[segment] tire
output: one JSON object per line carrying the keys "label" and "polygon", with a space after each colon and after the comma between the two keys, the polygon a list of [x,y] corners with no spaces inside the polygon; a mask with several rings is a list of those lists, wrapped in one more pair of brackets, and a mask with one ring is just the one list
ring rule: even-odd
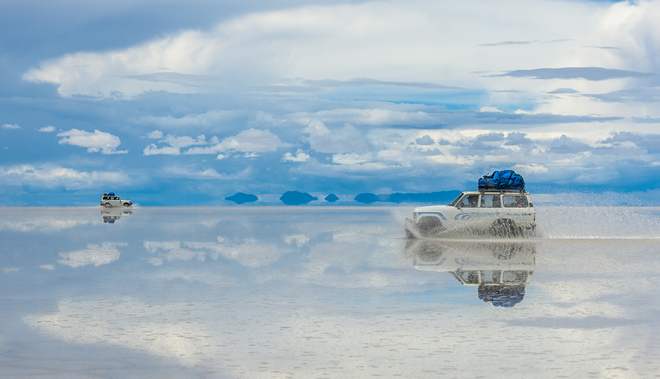
{"label": "tire", "polygon": [[418,221],[417,226],[421,235],[426,238],[431,238],[435,237],[444,230],[441,222],[438,218],[430,216],[424,216]]}
{"label": "tire", "polygon": [[123,206],[127,208],[131,206],[132,205],[128,203],[124,203]]}
{"label": "tire", "polygon": [[105,203],[103,206],[106,208],[111,208],[111,207],[110,203]]}
{"label": "tire", "polygon": [[515,238],[520,236],[520,231],[513,221],[508,219],[497,219],[491,227],[491,231],[493,235],[500,237],[511,238]]}

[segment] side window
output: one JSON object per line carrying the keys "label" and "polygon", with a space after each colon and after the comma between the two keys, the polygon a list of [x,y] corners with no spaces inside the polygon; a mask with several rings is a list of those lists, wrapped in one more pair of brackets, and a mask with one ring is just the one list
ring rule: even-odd
{"label": "side window", "polygon": [[479,283],[478,272],[476,271],[466,271],[458,270],[457,273],[463,280],[465,283],[470,284],[477,284]]}
{"label": "side window", "polygon": [[504,207],[513,208],[528,207],[528,202],[526,196],[522,195],[503,195],[502,198]]}
{"label": "side window", "polygon": [[468,208],[476,208],[478,204],[479,199],[479,195],[465,195],[461,200],[461,207]]}
{"label": "side window", "polygon": [[501,204],[500,195],[482,195],[481,200],[481,207],[484,208],[500,208]]}

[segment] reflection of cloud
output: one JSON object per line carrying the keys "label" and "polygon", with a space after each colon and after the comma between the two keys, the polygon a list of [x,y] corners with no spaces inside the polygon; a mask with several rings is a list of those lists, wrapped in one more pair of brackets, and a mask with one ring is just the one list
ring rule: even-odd
{"label": "reflection of cloud", "polygon": [[186,320],[190,309],[186,304],[174,304],[161,306],[144,304],[130,298],[111,300],[98,300],[82,302],[67,300],[60,301],[56,312],[26,316],[23,321],[31,327],[69,342],[84,344],[95,344],[103,342],[112,345],[119,345],[138,350],[145,350],[152,354],[176,359],[188,363],[193,363],[199,360],[198,356],[209,340],[208,332],[200,322],[182,321],[173,320]]}
{"label": "reflection of cloud", "polygon": [[208,255],[212,260],[217,260],[221,255],[227,259],[233,260],[247,267],[256,267],[267,266],[278,260],[281,254],[285,252],[274,244],[262,244],[253,239],[247,239],[239,244],[233,244],[228,241],[218,237],[218,243],[210,242],[184,242],[183,244],[189,249],[181,248],[182,243],[177,241],[159,242],[145,241],[144,246],[149,252],[158,254],[158,256],[148,260],[150,264],[157,266],[163,263],[163,261],[171,262],[176,261],[186,261],[195,258],[200,261],[204,261]]}
{"label": "reflection of cloud", "polygon": [[119,246],[126,246],[126,243],[115,243],[105,242],[100,245],[88,244],[87,249],[66,253],[62,253],[58,254],[64,259],[56,261],[61,264],[69,266],[74,268],[92,264],[97,267],[101,265],[110,263],[119,259],[121,254],[116,247]]}

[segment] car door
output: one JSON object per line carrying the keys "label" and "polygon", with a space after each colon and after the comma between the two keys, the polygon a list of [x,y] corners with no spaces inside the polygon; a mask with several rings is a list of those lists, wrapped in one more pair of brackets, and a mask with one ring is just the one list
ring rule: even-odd
{"label": "car door", "polygon": [[500,194],[485,194],[481,196],[479,211],[479,216],[480,224],[485,227],[489,227],[501,216],[503,211]]}
{"label": "car door", "polygon": [[460,224],[472,224],[478,221],[479,203],[480,194],[465,194],[458,204],[460,208],[458,214],[454,218],[455,221]]}

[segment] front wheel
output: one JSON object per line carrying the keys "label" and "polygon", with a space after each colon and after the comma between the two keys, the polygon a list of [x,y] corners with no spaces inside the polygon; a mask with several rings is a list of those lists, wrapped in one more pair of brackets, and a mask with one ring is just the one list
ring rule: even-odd
{"label": "front wheel", "polygon": [[131,204],[127,203],[122,204],[124,205],[124,207],[128,208],[129,206],[130,208]]}

